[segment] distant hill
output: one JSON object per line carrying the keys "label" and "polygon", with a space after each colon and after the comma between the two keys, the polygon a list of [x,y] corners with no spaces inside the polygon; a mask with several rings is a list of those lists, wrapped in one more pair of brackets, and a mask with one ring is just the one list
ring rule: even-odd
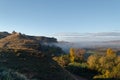
{"label": "distant hill", "polygon": [[34,38],[42,43],[57,43],[57,39],[52,37],[52,38],[41,36],[30,36],[28,37],[33,37]]}
{"label": "distant hill", "polygon": [[120,40],[114,40],[110,41],[104,41],[107,43],[118,44],[120,44]]}

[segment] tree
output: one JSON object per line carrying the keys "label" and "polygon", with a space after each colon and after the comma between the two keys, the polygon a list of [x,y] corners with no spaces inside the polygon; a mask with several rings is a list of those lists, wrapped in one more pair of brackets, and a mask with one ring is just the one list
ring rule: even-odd
{"label": "tree", "polygon": [[89,68],[93,69],[97,69],[98,68],[98,64],[99,56],[97,55],[91,55],[90,57],[89,55],[87,62],[89,66]]}
{"label": "tree", "polygon": [[107,61],[105,56],[103,56],[99,58],[99,67],[98,71],[102,71],[100,72],[105,73],[106,67],[106,62],[107,64],[106,60]]}
{"label": "tree", "polygon": [[118,64],[117,65],[117,66],[113,68],[112,75],[111,74],[112,77],[120,79],[120,63]]}
{"label": "tree", "polygon": [[68,54],[66,55],[62,55],[57,57],[53,57],[54,60],[56,61],[63,67],[67,66],[70,62],[70,59]]}
{"label": "tree", "polygon": [[75,49],[74,48],[70,48],[70,60],[73,64],[75,57]]}
{"label": "tree", "polygon": [[76,57],[75,57],[77,61],[84,61],[84,57],[85,51],[84,49],[76,49],[75,53]]}
{"label": "tree", "polygon": [[111,56],[116,55],[114,51],[110,48],[108,48],[107,51],[106,55],[109,56]]}
{"label": "tree", "polygon": [[106,54],[107,55],[96,56],[98,55],[92,55],[88,58],[87,62],[90,69],[92,69],[96,70],[102,74],[100,75],[94,76],[94,78],[115,78],[116,80],[120,78],[120,57],[116,55],[116,54],[112,49],[108,48]]}

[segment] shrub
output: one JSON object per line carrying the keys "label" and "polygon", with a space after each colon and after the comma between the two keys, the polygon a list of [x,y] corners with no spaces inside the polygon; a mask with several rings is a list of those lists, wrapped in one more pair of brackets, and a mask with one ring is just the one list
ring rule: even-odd
{"label": "shrub", "polygon": [[0,68],[0,80],[28,80],[26,76],[20,73],[13,71],[9,69],[4,68]]}

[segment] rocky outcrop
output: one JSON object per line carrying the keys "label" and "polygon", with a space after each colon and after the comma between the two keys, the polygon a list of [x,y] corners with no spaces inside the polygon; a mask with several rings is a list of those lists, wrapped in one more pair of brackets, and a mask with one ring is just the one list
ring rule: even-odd
{"label": "rocky outcrop", "polygon": [[0,32],[0,39],[5,37],[11,34],[7,32]]}

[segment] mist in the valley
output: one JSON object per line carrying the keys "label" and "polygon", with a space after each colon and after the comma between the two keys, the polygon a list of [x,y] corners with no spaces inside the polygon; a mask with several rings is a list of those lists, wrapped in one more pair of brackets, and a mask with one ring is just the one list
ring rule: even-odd
{"label": "mist in the valley", "polygon": [[101,48],[119,48],[120,47],[119,43],[120,45],[120,42],[104,41],[105,42],[96,42],[92,41],[94,42],[90,42],[84,41],[86,42],[63,42],[53,43],[49,45],[54,45],[59,47],[63,49],[61,50],[63,50],[68,53],[70,48],[86,48],[90,49]]}
{"label": "mist in the valley", "polygon": [[55,45],[62,48],[63,50],[68,52],[69,50],[69,48],[120,48],[120,32],[99,32],[97,33],[60,33],[55,35],[57,36],[55,36],[59,41],[58,43],[54,43],[54,45]]}

